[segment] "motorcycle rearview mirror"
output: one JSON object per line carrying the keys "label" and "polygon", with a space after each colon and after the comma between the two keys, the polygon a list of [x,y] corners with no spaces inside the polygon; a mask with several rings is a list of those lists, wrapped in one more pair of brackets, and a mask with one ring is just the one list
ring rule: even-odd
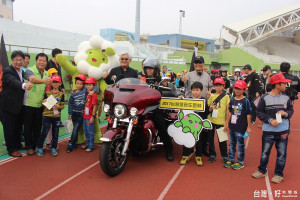
{"label": "motorcycle rearview mirror", "polygon": [[116,83],[116,77],[117,79],[116,75],[112,75],[114,76],[111,76],[111,80],[113,81],[113,85],[117,84]]}

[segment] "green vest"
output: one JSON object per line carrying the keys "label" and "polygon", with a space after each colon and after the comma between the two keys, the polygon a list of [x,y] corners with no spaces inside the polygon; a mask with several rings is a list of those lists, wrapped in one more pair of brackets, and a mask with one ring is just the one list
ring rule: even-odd
{"label": "green vest", "polygon": [[[27,102],[24,98],[24,105],[32,107],[39,108],[42,106],[42,101],[44,97],[46,84],[47,83],[37,84],[32,83],[33,86],[31,90],[26,90],[28,93]],[[40,73],[37,68],[36,65],[33,66],[28,69],[31,70],[34,74],[34,76],[40,79],[46,79],[49,77],[47,72],[45,69],[43,73],[43,78],[42,78]],[[26,95],[25,96],[26,98]]]}

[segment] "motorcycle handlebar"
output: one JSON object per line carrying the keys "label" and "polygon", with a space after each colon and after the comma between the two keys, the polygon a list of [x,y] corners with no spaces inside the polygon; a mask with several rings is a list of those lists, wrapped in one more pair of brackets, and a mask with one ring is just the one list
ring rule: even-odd
{"label": "motorcycle handlebar", "polygon": [[168,87],[161,86],[157,84],[149,84],[149,87],[160,91],[171,91],[172,89]]}
{"label": "motorcycle handlebar", "polygon": [[165,91],[171,91],[172,89],[168,87],[160,86],[158,86],[158,90]]}

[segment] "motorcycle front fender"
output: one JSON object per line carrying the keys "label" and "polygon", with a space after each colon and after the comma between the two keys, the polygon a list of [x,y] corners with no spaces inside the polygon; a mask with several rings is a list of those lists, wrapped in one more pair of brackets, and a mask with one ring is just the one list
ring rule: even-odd
{"label": "motorcycle front fender", "polygon": [[103,142],[110,142],[117,138],[124,138],[125,136],[125,132],[124,130],[120,128],[115,128],[117,129],[113,129],[109,130],[106,132],[104,134],[99,140]]}

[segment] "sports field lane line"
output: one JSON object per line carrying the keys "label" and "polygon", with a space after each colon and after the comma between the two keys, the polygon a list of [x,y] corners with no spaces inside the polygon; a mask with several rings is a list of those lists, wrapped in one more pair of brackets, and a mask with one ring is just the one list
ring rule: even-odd
{"label": "sports field lane line", "polygon": [[[165,196],[171,187],[178,177],[181,172],[185,166],[186,165],[181,165],[172,178],[164,189],[162,193],[160,195],[157,200],[162,200]],[[190,159],[194,153],[189,156],[189,161]]]}
{"label": "sports field lane line", "polygon": [[77,177],[91,168],[100,163],[99,162],[99,161],[96,162],[86,168],[82,170],[76,174],[67,179],[54,187],[40,196],[35,199],[35,200],[39,200],[45,197],[59,188],[69,182],[73,179]]}
{"label": "sports field lane line", "polygon": [[271,187],[269,179],[268,173],[267,171],[265,178],[265,180],[267,188],[269,200],[274,200]]}

